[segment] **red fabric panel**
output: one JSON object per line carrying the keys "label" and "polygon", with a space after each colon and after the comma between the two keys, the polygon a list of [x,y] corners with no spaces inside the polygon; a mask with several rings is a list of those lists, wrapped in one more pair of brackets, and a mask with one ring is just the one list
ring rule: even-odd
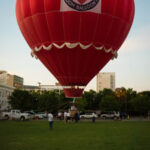
{"label": "red fabric panel", "polygon": [[81,24],[80,23],[80,19],[79,19],[81,15],[81,13],[79,12],[63,12],[63,19],[64,29],[65,37],[65,41],[70,42],[78,42],[79,40],[79,36],[80,32],[79,32]]}
{"label": "red fabric panel", "polygon": [[81,97],[82,93],[83,93],[83,89],[64,89],[65,95],[65,96],[70,98],[70,97],[74,98],[75,97]]}
{"label": "red fabric panel", "polygon": [[32,15],[39,13],[44,13],[45,12],[44,5],[44,1],[42,0],[38,0],[38,3],[37,0],[30,0],[30,4],[31,12]]}
{"label": "red fabric panel", "polygon": [[48,27],[50,31],[50,36],[52,40],[52,42],[59,42],[57,43],[62,42],[62,44],[65,40],[64,39],[64,31],[63,18],[63,14],[59,12],[53,12],[49,13],[44,15],[46,15]]}
{"label": "red fabric panel", "polygon": [[47,18],[46,18],[45,14],[36,14],[38,15],[34,15],[32,18],[35,30],[36,30],[36,33],[40,39],[40,43],[44,43],[52,41],[51,40],[50,33],[47,22]]}
{"label": "red fabric panel", "polygon": [[132,21],[129,19],[131,19],[130,16],[132,15],[133,18],[134,10],[134,0],[102,0],[102,13],[107,14],[109,15],[118,17],[128,22],[128,21]]}
{"label": "red fabric panel", "polygon": [[35,41],[30,35],[31,33],[30,32],[26,27],[23,21],[22,22],[18,22],[20,29],[26,41],[31,48],[35,48],[31,46],[35,45]]}
{"label": "red fabric panel", "polygon": [[[21,1],[21,6],[20,7],[21,7],[21,13],[23,13],[21,14],[23,18],[22,19],[26,18],[27,17],[31,16],[31,7],[30,7],[30,1],[29,0],[18,0],[18,1]],[[18,12],[19,13],[19,12]],[[19,15],[19,14],[18,15]]]}
{"label": "red fabric panel", "polygon": [[31,48],[35,48],[33,47],[38,46],[42,44],[42,43],[40,39],[40,35],[38,35],[38,31],[36,29],[34,24],[33,19],[32,17],[29,17],[23,20],[23,21],[26,31],[27,32],[29,36],[27,41],[31,39],[32,39],[33,42],[34,40],[34,45],[30,45]]}
{"label": "red fabric panel", "polygon": [[80,21],[81,28],[80,29],[80,42],[83,42],[81,43],[85,42],[87,44],[93,42],[93,40],[94,36],[97,31],[96,30],[98,15],[99,14],[89,12],[86,12],[82,13]]}
{"label": "red fabric panel", "polygon": [[106,39],[106,38],[109,34],[109,32],[111,25],[111,21],[112,21],[110,17],[110,16],[105,15],[101,14],[103,15],[100,14],[98,20],[96,32],[94,40],[94,42],[102,43],[101,44],[106,46],[106,45],[110,47],[112,46],[110,45],[107,44],[109,43],[105,43]]}
{"label": "red fabric panel", "polygon": [[45,3],[44,7],[45,5],[45,10],[46,12],[50,12],[51,11],[52,12],[61,10],[60,9],[60,0],[44,0],[44,5]]}
{"label": "red fabric panel", "polygon": [[[56,64],[57,61],[56,60],[54,64],[54,59],[56,59],[56,54],[54,58],[53,55],[55,54],[54,51],[47,51],[43,50],[43,51],[36,52],[36,54],[41,61],[46,67],[56,78],[56,80],[58,76],[60,76],[58,69],[60,68],[56,67],[57,66],[57,62]],[[61,70],[60,71],[61,73]]]}

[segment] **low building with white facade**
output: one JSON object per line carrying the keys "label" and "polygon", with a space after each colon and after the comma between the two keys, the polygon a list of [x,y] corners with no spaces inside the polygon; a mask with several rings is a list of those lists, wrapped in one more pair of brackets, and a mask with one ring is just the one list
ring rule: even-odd
{"label": "low building with white facade", "polygon": [[9,101],[8,98],[12,93],[13,92],[15,88],[13,87],[1,84],[0,85],[0,110],[6,110],[10,108],[10,106],[8,102]]}
{"label": "low building with white facade", "polygon": [[40,90],[44,91],[48,91],[59,90],[57,91],[62,90],[63,90],[63,87],[60,85],[40,85]]}
{"label": "low building with white facade", "polygon": [[56,90],[60,91],[64,89],[63,88],[60,84],[50,85],[44,85],[40,84],[39,86],[28,85],[24,85],[24,88],[22,89],[29,91],[36,91],[34,92],[39,91],[52,91]]}

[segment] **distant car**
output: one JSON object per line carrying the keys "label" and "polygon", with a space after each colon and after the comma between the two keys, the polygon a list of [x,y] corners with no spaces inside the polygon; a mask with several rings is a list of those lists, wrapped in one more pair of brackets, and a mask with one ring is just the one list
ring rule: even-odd
{"label": "distant car", "polygon": [[47,118],[47,114],[43,112],[39,112],[35,114],[35,118],[38,119],[42,119]]}
{"label": "distant car", "polygon": [[37,113],[43,115],[43,118],[47,118],[47,113],[43,112],[41,112]]}
{"label": "distant car", "polygon": [[102,119],[119,119],[120,117],[120,113],[118,112],[112,111],[108,111],[110,112],[102,112],[100,116]]}
{"label": "distant car", "polygon": [[26,114],[27,112],[30,116],[30,119],[35,119],[35,112],[31,111],[25,111]]}
{"label": "distant car", "polygon": [[[84,118],[89,119],[93,117],[93,113],[84,113],[86,114],[82,114],[81,113],[80,118]],[[99,115],[95,114],[95,118],[98,118],[98,116]]]}
{"label": "distant car", "polygon": [[12,110],[9,112],[4,112],[2,113],[2,117],[4,117],[4,119],[8,119],[7,120],[11,118],[12,119],[19,119],[23,121],[23,120],[27,120],[31,118],[30,117],[29,113],[23,113],[19,110]]}

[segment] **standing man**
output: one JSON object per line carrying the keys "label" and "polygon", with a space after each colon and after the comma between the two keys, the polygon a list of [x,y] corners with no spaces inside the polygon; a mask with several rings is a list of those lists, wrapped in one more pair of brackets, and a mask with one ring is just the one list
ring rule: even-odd
{"label": "standing man", "polygon": [[50,129],[54,128],[53,127],[53,114],[49,112],[48,115],[48,120]]}
{"label": "standing man", "polygon": [[93,112],[92,115],[92,122],[95,123],[96,114]]}
{"label": "standing man", "polygon": [[68,111],[67,114],[67,122],[65,123],[68,123],[69,122],[71,118],[70,117],[70,111]]}
{"label": "standing man", "polygon": [[67,122],[67,112],[65,110],[64,115],[64,120],[66,124]]}

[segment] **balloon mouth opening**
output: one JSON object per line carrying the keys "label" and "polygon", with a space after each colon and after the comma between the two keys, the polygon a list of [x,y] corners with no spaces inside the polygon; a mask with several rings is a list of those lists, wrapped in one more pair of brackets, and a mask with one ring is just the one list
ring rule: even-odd
{"label": "balloon mouth opening", "polygon": [[65,96],[68,98],[77,98],[82,97],[82,96],[85,86],[68,86],[64,87]]}

